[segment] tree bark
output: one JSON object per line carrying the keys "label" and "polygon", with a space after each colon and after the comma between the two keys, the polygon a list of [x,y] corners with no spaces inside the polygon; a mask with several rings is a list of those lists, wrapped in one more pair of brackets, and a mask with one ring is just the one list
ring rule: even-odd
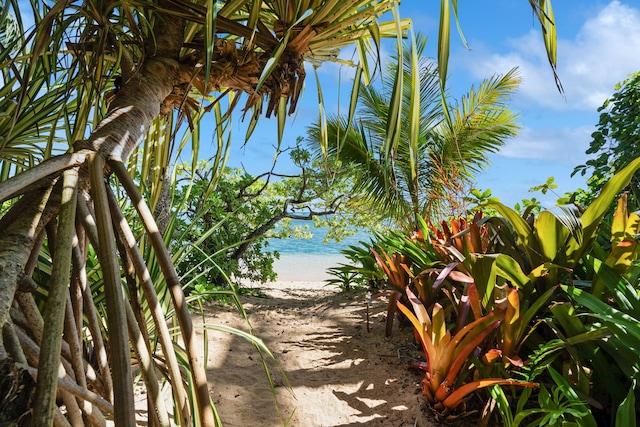
{"label": "tree bark", "polygon": [[[8,224],[1,224],[0,229],[4,229],[0,238],[0,325],[4,325],[9,317],[9,311],[13,302],[18,283],[18,279],[24,270],[24,265],[30,254],[36,237],[45,225],[57,212],[59,205],[52,196],[53,184],[45,190],[35,194],[28,194],[24,196],[25,203],[17,203],[6,216],[14,219]],[[0,340],[0,360],[6,358],[4,347]],[[12,211],[19,211],[19,215],[14,215]]]}
{"label": "tree bark", "polygon": [[[143,142],[150,124],[159,114],[171,114],[177,102],[170,96],[176,86],[188,81],[189,77],[181,73],[178,56],[183,39],[184,22],[180,19],[166,19],[160,14],[155,15],[156,46],[147,46],[147,52],[152,52],[153,56],[146,57],[135,74],[130,66],[123,66],[123,73],[127,78],[113,100],[106,115],[86,141],[76,141],[73,148],[77,152],[86,149],[94,151],[105,160],[111,159],[125,163],[133,151]],[[23,188],[33,181],[34,191],[23,195],[22,199],[14,205],[12,210],[0,220],[0,308],[0,326],[7,322],[19,280],[24,271],[25,265],[31,254],[36,237],[42,229],[59,211],[61,190],[55,186],[56,178],[48,178],[44,164],[33,177],[28,183],[13,181],[16,185],[3,187],[2,197],[13,197],[21,192],[17,187]],[[0,365],[11,360],[0,338]],[[86,168],[81,168],[81,188],[84,192],[88,189]],[[133,425],[133,419],[123,416],[117,425]],[[116,373],[118,377],[129,377],[128,365],[121,373]],[[129,352],[128,343],[124,342],[120,352]],[[120,411],[131,411],[120,401]]]}

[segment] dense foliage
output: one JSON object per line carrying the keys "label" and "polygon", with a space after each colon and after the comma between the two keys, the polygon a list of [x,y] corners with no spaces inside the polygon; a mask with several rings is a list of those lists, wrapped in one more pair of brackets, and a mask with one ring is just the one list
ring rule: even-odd
{"label": "dense foliage", "polygon": [[[575,168],[572,175],[578,173],[584,175],[589,172],[588,186],[591,198],[598,194],[609,178],[627,165],[634,159],[640,156],[640,92],[640,73],[636,73],[614,87],[616,91],[611,98],[607,99],[599,109],[600,115],[596,130],[592,135],[593,139],[586,153],[592,156],[586,163]],[[626,189],[631,195],[629,202],[634,210],[640,207],[640,178],[635,176]]]}
{"label": "dense foliage", "polygon": [[[505,425],[635,425],[639,415],[634,396],[639,392],[640,356],[636,350],[640,344],[640,273],[637,235],[640,231],[640,218],[637,213],[628,213],[627,196],[616,199],[620,191],[627,186],[640,165],[639,157],[611,178],[592,203],[581,210],[566,209],[559,213],[526,211],[525,217],[498,202],[490,203],[498,215],[484,218],[480,212],[470,220],[459,218],[436,224],[423,221],[419,231],[409,236],[388,235],[385,239],[378,237],[371,249],[378,267],[362,262],[360,271],[373,277],[381,270],[387,280],[389,301],[388,321],[399,311],[411,321],[425,353],[426,362],[415,365],[426,371],[423,392],[432,409],[444,417],[466,415],[464,403],[473,394],[482,397],[482,423],[486,423],[494,412]],[[611,205],[617,206],[612,223],[603,221]],[[609,246],[601,247],[596,240],[603,232],[609,236]],[[356,250],[347,252],[355,260]],[[392,333],[390,320],[386,333]],[[520,387],[499,388],[505,385]]]}
{"label": "dense foliage", "polygon": [[[277,116],[279,141],[288,115],[294,113],[304,85],[305,63],[338,60],[339,48],[356,44],[368,69],[369,54],[383,37],[399,37],[411,23],[398,17],[390,25],[377,21],[384,12],[398,9],[396,0],[330,2],[325,0],[305,2],[305,8],[292,7],[296,2],[239,1],[194,3],[170,0],[143,2],[4,2],[0,9],[0,69],[3,85],[0,94],[0,161],[0,202],[4,203],[0,223],[0,371],[17,373],[15,393],[2,393],[0,421],[14,425],[23,415],[31,417],[31,425],[105,425],[105,414],[119,426],[135,426],[132,356],[138,362],[149,397],[148,421],[155,425],[170,426],[169,411],[180,425],[214,426],[220,422],[210,399],[201,348],[173,261],[186,252],[170,254],[161,232],[171,223],[168,194],[170,167],[178,152],[188,146],[197,163],[203,117],[210,116],[215,124],[213,174],[220,170],[231,140],[229,122],[234,107],[242,104],[251,119],[247,139],[261,117]],[[61,362],[81,397],[57,388]],[[164,380],[170,381],[174,407],[168,411],[159,387]],[[99,358],[97,370],[85,359],[84,346]],[[34,283],[34,270],[39,263],[47,279]],[[168,332],[167,318],[177,319],[174,335]],[[16,327],[14,319],[27,312],[27,320]],[[18,283],[28,282],[27,292],[18,292]],[[33,337],[19,343],[19,335]]]}
{"label": "dense foliage", "polygon": [[[247,140],[261,117],[277,116],[279,142],[288,116],[295,112],[304,86],[306,64],[337,60],[341,47],[356,45],[360,52],[359,76],[369,79],[371,52],[379,52],[381,37],[403,38],[412,23],[397,16],[397,0],[352,0],[184,2],[179,0],[51,2],[4,2],[0,10],[0,70],[4,87],[0,91],[0,200],[3,204],[0,239],[0,366],[12,389],[0,395],[0,421],[9,425],[106,425],[108,417],[119,427],[136,425],[132,368],[135,359],[148,395],[147,422],[153,425],[211,426],[221,424],[212,404],[200,346],[174,263],[195,246],[166,249],[170,235],[160,233],[178,220],[167,198],[169,169],[177,151],[189,146],[197,163],[203,117],[213,116],[217,154],[211,173],[220,171],[231,140],[227,124],[235,107],[242,104],[250,119]],[[555,67],[555,32],[550,1],[529,1],[541,24],[549,61]],[[445,89],[451,14],[447,0],[441,6],[438,68],[441,90]],[[398,149],[401,120],[388,120],[389,148]],[[168,408],[162,383],[170,383],[172,408]],[[379,22],[386,11],[394,11],[393,23]],[[395,80],[396,95],[404,93],[402,79]],[[400,95],[391,97],[391,104],[398,108]],[[247,336],[257,347],[264,348],[260,341]],[[168,319],[177,320],[170,333]],[[400,117],[394,107],[390,117]]]}
{"label": "dense foliage", "polygon": [[[236,279],[246,279],[264,282],[274,280],[273,259],[274,254],[268,251],[264,235],[255,235],[256,230],[275,216],[274,209],[283,207],[275,206],[262,198],[243,197],[246,191],[251,191],[263,184],[240,170],[227,169],[221,175],[215,191],[208,195],[210,177],[202,176],[194,181],[193,187],[180,189],[176,197],[183,198],[183,193],[190,192],[188,203],[179,215],[179,220],[173,233],[172,246],[178,248],[194,244],[204,235],[208,235],[206,239],[197,245],[198,250],[193,251],[176,265],[184,283],[189,283],[190,288],[205,290],[226,285],[229,277]],[[243,245],[246,241],[249,245]]]}
{"label": "dense foliage", "polygon": [[312,225],[329,227],[327,239],[338,240],[354,231],[356,221],[359,228],[374,227],[371,217],[353,199],[348,180],[325,161],[312,161],[309,152],[299,146],[300,138],[296,146],[280,150],[281,155],[288,154],[297,172],[284,175],[270,171],[254,176],[241,169],[226,168],[215,176],[217,181],[214,188],[210,165],[202,161],[194,171],[184,165],[178,166],[178,183],[173,199],[182,201],[174,211],[176,219],[171,232],[171,246],[176,250],[189,246],[195,247],[176,264],[183,283],[188,284],[189,290],[197,290],[202,293],[226,286],[230,280],[236,283],[243,279],[263,283],[276,280],[273,264],[280,254],[269,249],[269,239],[309,237],[308,227],[292,226],[290,220],[306,220]]}

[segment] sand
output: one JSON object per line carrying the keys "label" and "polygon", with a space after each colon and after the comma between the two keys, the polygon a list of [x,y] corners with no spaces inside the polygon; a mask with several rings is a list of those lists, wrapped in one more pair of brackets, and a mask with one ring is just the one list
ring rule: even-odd
{"label": "sand", "polygon": [[292,254],[282,253],[280,259],[274,260],[274,269],[277,273],[278,277],[278,282],[284,283],[289,282],[308,282],[313,283],[322,282],[331,277],[327,270],[338,265],[348,263],[347,259],[341,254]]}
{"label": "sand", "polygon": [[[319,427],[352,426],[438,426],[424,404],[420,389],[422,373],[406,369],[409,363],[423,360],[422,351],[413,340],[411,331],[397,331],[389,340],[384,337],[386,301],[377,301],[371,305],[368,327],[366,311],[366,293],[362,291],[341,292],[336,288],[328,288],[323,281],[282,281],[263,285],[248,284],[263,291],[266,297],[243,296],[242,301],[255,335],[261,338],[277,359],[268,363],[275,387],[275,397],[270,387],[259,353],[244,338],[217,331],[208,332],[208,353],[207,368],[211,396],[225,426],[278,426]],[[234,327],[248,332],[247,324],[233,307],[210,304],[205,309],[206,323]]]}

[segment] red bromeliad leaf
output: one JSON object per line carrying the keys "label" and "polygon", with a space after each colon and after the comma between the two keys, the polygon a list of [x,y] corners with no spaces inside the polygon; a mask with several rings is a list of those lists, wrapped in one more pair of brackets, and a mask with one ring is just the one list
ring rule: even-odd
{"label": "red bromeliad leaf", "polygon": [[[454,270],[450,272],[449,276],[454,280],[463,283],[474,283],[474,279],[470,276],[469,275],[459,271]],[[459,262],[455,264],[459,265]]]}
{"label": "red bromeliad leaf", "polygon": [[427,362],[414,362],[416,363],[412,363],[407,367],[414,369],[418,369],[424,371],[428,371],[428,366]]}
{"label": "red bromeliad leaf", "polygon": [[484,366],[488,369],[492,366],[499,360],[502,358],[502,351],[498,349],[492,349],[488,351],[487,351],[482,358],[482,362]]}
{"label": "red bromeliad leaf", "polygon": [[466,346],[468,342],[474,339],[474,337],[481,333],[494,322],[502,319],[502,314],[498,312],[491,312],[491,313],[468,324],[455,334],[454,338],[453,338],[451,347],[447,349],[444,359],[452,360],[459,351]]}
{"label": "red bromeliad leaf", "polygon": [[474,283],[469,284],[467,291],[468,296],[470,305],[475,318],[478,319],[482,317],[482,305],[480,295],[474,281]]}
{"label": "red bromeliad leaf", "polygon": [[435,396],[437,400],[444,400],[448,396],[455,381],[461,369],[468,361],[469,356],[490,333],[500,325],[501,319],[498,319],[486,328],[483,328],[474,338],[469,341],[466,340],[461,342],[462,349],[457,349],[455,359],[451,362],[445,378],[436,391]]}
{"label": "red bromeliad leaf", "polygon": [[465,384],[458,388],[451,391],[447,398],[442,401],[441,403],[445,411],[449,411],[456,408],[461,403],[463,399],[471,393],[481,388],[482,388],[494,385],[513,385],[533,388],[538,387],[538,383],[524,382],[506,379],[489,378],[491,379],[484,379]]}
{"label": "red bromeliad leaf", "polygon": [[508,292],[506,300],[506,307],[503,336],[502,349],[505,356],[508,357],[514,356],[516,347],[518,343],[520,332],[520,327],[522,318],[520,316],[520,303],[518,291],[512,288]]}
{"label": "red bromeliad leaf", "polygon": [[470,224],[469,228],[470,232],[469,233],[469,241],[470,245],[469,252],[480,253],[484,253],[484,248],[483,247],[480,228],[478,226],[475,221]]}
{"label": "red bromeliad leaf", "polygon": [[432,375],[433,366],[438,354],[431,337],[433,332],[433,327],[431,319],[422,303],[411,290],[410,288],[407,288],[407,295],[409,300],[412,305],[415,314],[400,302],[396,302],[397,306],[402,312],[411,322],[419,335],[428,364],[428,373]]}
{"label": "red bromeliad leaf", "polygon": [[374,249],[370,248],[377,262],[387,276],[391,284],[402,290],[407,286],[409,277],[404,268],[404,262],[401,255],[397,254],[397,253],[390,257],[383,249],[382,252],[384,258]]}
{"label": "red bromeliad leaf", "polygon": [[389,294],[389,300],[387,310],[387,316],[385,328],[385,336],[388,337],[392,336],[393,322],[395,317],[396,305],[398,301],[402,294],[398,291],[391,291]]}
{"label": "red bromeliad leaf", "polygon": [[506,359],[513,365],[517,367],[522,367],[524,364],[523,360],[518,356],[516,355],[514,356],[505,356]]}
{"label": "red bromeliad leaf", "polygon": [[427,372],[431,374],[433,361],[436,356],[436,350],[430,338],[431,330],[431,322],[426,311],[414,294],[408,289],[410,294],[409,298],[418,301],[420,308],[414,308],[418,314],[419,318],[425,320],[423,321],[418,319],[415,314],[400,302],[396,302],[398,309],[410,320],[418,334],[427,360],[427,365],[428,367]]}
{"label": "red bromeliad leaf", "polygon": [[445,267],[445,268],[441,270],[432,287],[433,291],[437,290],[444,280],[448,275],[455,267],[458,263],[457,262],[453,262],[449,264]]}
{"label": "red bromeliad leaf", "polygon": [[427,372],[424,379],[423,380],[423,385],[422,390],[423,388],[423,394],[427,399],[428,402],[434,402],[434,398],[433,393],[428,385],[431,380],[431,376],[429,372]]}
{"label": "red bromeliad leaf", "polygon": [[463,229],[465,224],[463,219],[459,221],[460,220],[453,219],[451,222],[451,230],[453,234],[450,238],[451,243],[454,247],[460,251],[462,251],[464,247],[463,238],[459,233]]}
{"label": "red bromeliad leaf", "polygon": [[430,329],[432,323],[430,318],[424,306],[419,298],[414,294],[410,288],[407,288],[406,291],[409,302],[411,303],[414,310],[415,314],[419,321],[420,325],[427,325]]}
{"label": "red bromeliad leaf", "polygon": [[438,303],[436,303],[433,308],[431,318],[432,328],[431,339],[433,343],[436,348],[446,347],[449,342],[450,335],[446,328],[445,312],[442,306]]}

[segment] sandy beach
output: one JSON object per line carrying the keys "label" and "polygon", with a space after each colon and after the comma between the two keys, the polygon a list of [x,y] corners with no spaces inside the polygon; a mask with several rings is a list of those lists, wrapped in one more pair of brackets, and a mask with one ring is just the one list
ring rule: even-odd
{"label": "sandy beach", "polygon": [[[296,257],[297,264],[280,265],[281,279],[274,283],[245,285],[260,289],[267,297],[243,296],[242,301],[255,335],[263,340],[276,358],[267,363],[275,389],[275,395],[270,387],[260,355],[245,339],[225,332],[209,331],[207,336],[209,351],[207,368],[211,396],[225,426],[288,426],[311,427],[364,426],[429,426],[440,425],[424,407],[420,386],[423,374],[407,369],[407,364],[424,359],[409,330],[397,331],[389,340],[384,337],[386,301],[379,300],[371,304],[367,323],[366,291],[341,292],[335,287],[327,287],[318,268],[327,259]],[[247,331],[249,327],[234,307],[209,304],[205,311],[204,323],[230,326]],[[315,280],[298,280],[301,276]]]}
{"label": "sandy beach", "polygon": [[284,253],[280,255],[280,259],[274,261],[274,269],[278,275],[278,282],[310,282],[315,283],[322,282],[331,277],[326,271],[329,268],[348,263],[346,258],[340,254],[297,254],[293,255]]}
{"label": "sandy beach", "polygon": [[[383,304],[375,305],[370,320],[370,332],[367,332],[365,296],[361,293],[342,294],[326,288],[323,282],[280,281],[260,287],[269,298],[243,297],[244,306],[255,334],[263,340],[274,355],[279,366],[271,360],[268,364],[276,387],[276,400],[270,388],[260,356],[252,345],[242,338],[221,332],[209,331],[208,336],[209,347],[208,374],[213,400],[225,426],[293,426],[308,427],[361,425],[380,426],[425,426],[420,409],[420,394],[416,394],[421,375],[404,369],[405,365],[419,355],[413,343],[394,340],[384,340]],[[206,321],[247,330],[247,325],[233,308],[214,305],[207,308]]]}

